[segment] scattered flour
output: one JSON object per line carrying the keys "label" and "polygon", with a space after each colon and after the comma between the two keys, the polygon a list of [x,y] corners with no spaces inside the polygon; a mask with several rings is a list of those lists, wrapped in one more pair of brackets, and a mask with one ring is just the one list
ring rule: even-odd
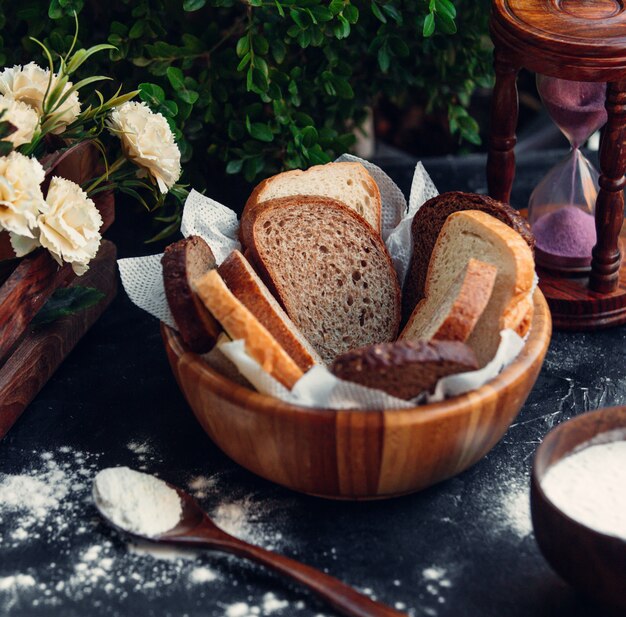
{"label": "scattered flour", "polygon": [[211,582],[217,580],[218,576],[214,571],[207,567],[196,567],[190,572],[189,579],[192,583],[197,584]]}
{"label": "scattered flour", "polygon": [[151,475],[138,472],[125,467],[117,467],[103,470],[98,473],[94,481],[94,498],[99,508],[107,518],[117,526],[129,532],[144,536],[154,537],[166,532],[178,525],[182,512],[181,503],[177,493],[163,481]]}
{"label": "scattered flour", "polygon": [[[16,475],[0,474],[0,541],[4,551],[14,551],[18,561],[3,561],[0,565],[0,616],[10,617],[14,611],[33,610],[34,606],[53,613],[65,605],[86,600],[98,611],[98,607],[121,605],[130,595],[138,594],[150,600],[177,590],[183,595],[193,594],[200,606],[206,606],[213,598],[211,588],[217,582],[231,576],[222,570],[229,557],[216,558],[205,553],[168,548],[147,543],[127,545],[99,517],[93,505],[91,490],[93,479],[102,467],[99,455],[62,446],[53,451],[23,451],[24,467]],[[217,521],[232,534],[266,548],[283,549],[288,547],[284,532],[290,523],[290,498],[268,500],[263,493],[247,493],[233,489],[226,474],[212,476],[194,476],[186,484],[208,511],[216,514]],[[278,617],[294,615],[308,606],[303,602],[279,599],[272,595],[244,596],[249,615],[273,614]],[[138,442],[128,448],[135,465],[144,460],[152,469],[160,459],[150,443]],[[33,545],[54,547],[54,557],[30,567],[16,565]],[[240,582],[236,578],[229,583],[235,586]]]}

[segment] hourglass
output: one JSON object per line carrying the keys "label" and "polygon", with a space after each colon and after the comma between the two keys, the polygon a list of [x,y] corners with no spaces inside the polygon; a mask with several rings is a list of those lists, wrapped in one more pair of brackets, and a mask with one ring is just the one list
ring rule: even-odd
{"label": "hourglass", "polygon": [[592,250],[597,241],[595,222],[595,205],[598,193],[598,173],[579,149],[595,131],[605,124],[607,117],[605,105],[606,95],[606,84],[597,82],[580,82],[541,75],[537,75],[537,88],[544,105],[554,122],[572,145],[569,154],[544,177],[532,193],[529,203],[528,217],[536,240],[536,261],[538,265],[551,270],[568,274],[588,272],[592,262]]}
{"label": "hourglass", "polygon": [[[539,238],[538,263],[539,286],[549,304],[555,328],[575,330],[600,328],[626,323],[626,228],[624,224],[624,190],[626,179],[626,0],[492,0],[490,31],[493,40],[496,78],[491,109],[491,128],[487,172],[490,196],[509,202],[515,173],[515,136],[518,114],[517,76],[522,67],[547,78],[539,81],[540,93],[553,118],[569,138],[573,148],[568,160],[557,166],[537,189],[532,201],[530,214],[535,232]],[[604,120],[600,103],[604,87],[606,91],[605,109],[607,114],[600,147],[600,174],[596,185],[596,176],[577,150],[589,133]],[[593,216],[596,237],[589,222]],[[593,242],[590,266],[588,248]],[[568,238],[567,228],[575,238]]]}

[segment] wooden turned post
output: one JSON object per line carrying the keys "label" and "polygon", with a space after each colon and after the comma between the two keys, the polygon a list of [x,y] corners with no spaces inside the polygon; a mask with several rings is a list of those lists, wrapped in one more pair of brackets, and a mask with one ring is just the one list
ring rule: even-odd
{"label": "wooden turned post", "polygon": [[623,190],[626,183],[626,101],[626,80],[608,83],[606,105],[608,120],[604,130],[600,152],[601,174],[599,180],[600,190],[597,198],[595,219],[597,235],[597,243],[592,252],[592,269],[590,279],[590,290],[601,293],[609,293],[615,291],[618,285],[621,257],[618,242],[624,216],[624,201]]}
{"label": "wooden turned post", "polygon": [[489,194],[495,198],[509,204],[511,191],[515,174],[515,160],[514,147],[516,143],[516,137],[515,133],[518,119],[518,102],[517,79],[519,68],[514,65],[503,51],[496,49],[494,53],[494,63],[496,79],[491,104],[491,134],[487,165],[487,177]]}

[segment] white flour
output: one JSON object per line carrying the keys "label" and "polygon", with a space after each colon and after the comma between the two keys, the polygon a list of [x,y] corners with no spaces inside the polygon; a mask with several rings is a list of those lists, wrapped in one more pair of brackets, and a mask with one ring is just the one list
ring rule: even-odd
{"label": "white flour", "polygon": [[550,500],[568,516],[594,530],[626,540],[626,440],[591,445],[585,443],[576,451],[549,468],[542,482],[542,488]]}
{"label": "white flour", "polygon": [[105,516],[116,525],[126,531],[144,536],[155,537],[175,527],[179,522],[182,512],[181,503],[177,493],[163,481],[153,476],[135,471],[125,467],[103,469],[98,473],[94,481],[94,499]]}
{"label": "white flour", "polygon": [[[150,602],[176,592],[198,603],[198,607],[215,606],[214,586],[228,580],[228,587],[241,588],[241,601],[262,616],[264,607],[278,617],[294,615],[308,606],[301,602],[250,594],[244,577],[233,576],[235,558],[220,557],[210,553],[171,549],[162,551],[147,543],[128,547],[100,518],[94,508],[91,493],[92,480],[103,465],[99,463],[100,455],[79,451],[63,446],[52,452],[19,451],[24,464],[17,474],[0,474],[0,542],[4,550],[14,551],[16,559],[0,562],[0,616],[9,617],[16,612],[30,614],[35,606],[56,614],[62,605],[75,606],[75,602],[88,601],[96,612],[109,606],[120,606],[130,597],[138,595]],[[263,547],[294,553],[294,547],[287,542],[292,498],[268,499],[263,491],[250,493],[232,486],[228,472],[209,476],[192,476],[181,484],[187,487],[221,526],[239,537]],[[161,455],[149,442],[137,440],[128,444],[128,464],[134,468],[144,464],[151,470],[160,467]],[[34,565],[25,559],[35,546],[42,548],[44,557]]]}

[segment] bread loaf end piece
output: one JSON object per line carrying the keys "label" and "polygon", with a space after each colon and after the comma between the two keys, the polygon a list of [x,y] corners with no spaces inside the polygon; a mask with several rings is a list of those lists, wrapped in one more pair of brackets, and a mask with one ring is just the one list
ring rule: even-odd
{"label": "bread loaf end piece", "polygon": [[464,269],[454,278],[439,302],[435,303],[428,296],[419,301],[405,327],[399,336],[398,340],[429,340],[434,339],[466,342],[491,297],[497,275],[497,268],[493,265],[471,258]]}
{"label": "bread loaf end piece", "polygon": [[218,268],[218,272],[232,293],[258,320],[272,335],[304,372],[315,364],[322,364],[322,359],[298,330],[245,258],[240,252],[235,250],[229,256]]}
{"label": "bread loaf end piece", "polygon": [[205,305],[222,326],[232,340],[244,340],[246,352],[261,365],[263,369],[290,390],[303,373],[294,361],[260,322],[254,316],[229,290],[217,271],[212,270],[195,282],[195,289]]}
{"label": "bread loaf end piece", "polygon": [[412,399],[424,392],[432,392],[438,380],[448,375],[475,370],[478,366],[476,358],[471,349],[463,343],[450,341],[399,341],[394,343],[377,344],[342,354],[334,362],[331,369],[334,374],[341,379],[354,382],[370,388],[382,390],[393,396],[407,400]]}
{"label": "bread loaf end piece", "polygon": [[373,343],[394,340],[397,335],[400,313],[400,293],[396,273],[383,241],[363,219],[343,204],[332,199],[313,196],[299,196],[278,199],[250,208],[247,216],[242,219],[241,231],[261,276],[280,302],[295,325],[318,352],[326,364],[331,362],[339,354],[347,350]]}
{"label": "bread loaf end piece", "polygon": [[193,281],[217,266],[210,248],[204,240],[197,236],[190,236],[166,247],[162,260],[165,293],[171,311],[183,341],[196,353],[205,353],[213,346],[221,330],[219,325],[197,297],[193,287]]}

